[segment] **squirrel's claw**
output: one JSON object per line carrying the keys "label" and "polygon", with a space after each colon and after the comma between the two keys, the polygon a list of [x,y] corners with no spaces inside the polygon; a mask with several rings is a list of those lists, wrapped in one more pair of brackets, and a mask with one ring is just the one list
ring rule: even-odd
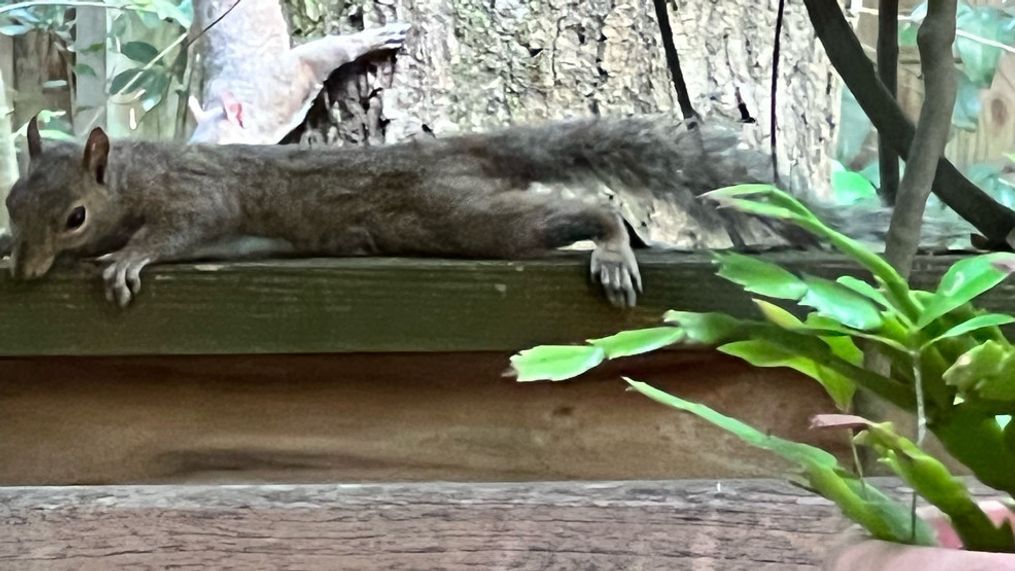
{"label": "squirrel's claw", "polygon": [[104,262],[109,262],[102,274],[106,289],[105,293],[107,301],[116,303],[121,308],[126,307],[139,292],[141,288],[140,271],[150,263],[150,258],[120,251],[102,256],[97,261]]}
{"label": "squirrel's claw", "polygon": [[617,249],[608,249],[598,245],[591,255],[590,269],[593,279],[597,281],[602,285],[605,294],[610,303],[619,307],[635,307],[637,300],[637,294],[642,291],[641,277],[633,251],[628,247]]}

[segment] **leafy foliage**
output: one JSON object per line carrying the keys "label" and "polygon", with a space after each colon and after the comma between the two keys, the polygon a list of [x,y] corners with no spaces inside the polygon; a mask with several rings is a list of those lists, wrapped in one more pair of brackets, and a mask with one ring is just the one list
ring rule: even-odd
{"label": "leafy foliage", "polygon": [[[138,99],[145,114],[161,103],[171,93],[173,81],[182,82],[187,64],[187,52],[180,48],[193,19],[192,0],[127,0],[109,4],[116,7],[106,41],[89,47],[83,51],[99,51],[104,49],[120,54],[137,65],[114,72],[108,80],[108,92],[110,96],[123,95]],[[74,40],[75,18],[69,8],[73,7],[73,0],[66,5],[36,5],[0,13],[0,35],[17,36],[33,31],[47,33],[55,37],[57,49],[68,64],[72,81],[77,77],[95,76],[95,70],[84,64],[76,62]],[[178,40],[165,51],[146,41],[120,41],[133,28],[153,30],[168,26],[177,30]],[[55,129],[51,129],[42,135],[60,139]],[[59,131],[69,137],[69,131]]]}
{"label": "leafy foliage", "polygon": [[[793,197],[769,185],[744,185],[716,190],[705,197],[726,206],[794,223],[829,242],[870,274],[872,281],[844,275],[835,281],[796,273],[766,261],[734,253],[713,253],[719,276],[753,295],[762,319],[740,319],[720,313],[666,312],[663,327],[624,332],[579,346],[536,347],[511,358],[519,380],[561,380],[579,375],[607,360],[651,351],[674,344],[708,345],[757,367],[789,367],[819,382],[841,411],[848,412],[854,392],[860,389],[915,414],[921,401],[927,423],[951,454],[987,485],[1015,496],[1015,423],[1009,422],[1015,407],[1015,348],[999,329],[1015,318],[974,308],[973,302],[1015,272],[1015,253],[995,253],[965,258],[950,267],[933,291],[914,290],[887,262],[852,239],[827,227]],[[926,524],[843,467],[832,456],[815,448],[774,438],[736,420],[636,381],[625,379],[634,390],[665,405],[688,412],[725,429],[751,444],[771,451],[796,464],[807,486],[830,500],[874,537],[905,543],[928,544],[934,541]],[[993,525],[970,497],[962,481],[953,477],[941,462],[885,424],[846,414],[816,416],[815,427],[860,430],[854,442],[871,448],[885,464],[927,500],[948,515],[968,550],[1015,551],[1011,527]],[[892,363],[890,378],[862,368],[866,351],[881,351]]]}

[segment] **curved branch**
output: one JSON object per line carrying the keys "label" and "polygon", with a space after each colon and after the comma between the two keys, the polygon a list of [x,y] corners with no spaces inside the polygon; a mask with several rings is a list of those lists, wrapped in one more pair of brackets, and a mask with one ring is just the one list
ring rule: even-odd
{"label": "curved branch", "polygon": [[908,277],[919,242],[923,215],[937,169],[937,164],[945,149],[950,129],[952,112],[956,97],[957,83],[952,54],[952,45],[955,39],[957,0],[930,0],[927,15],[918,31],[918,43],[925,88],[925,93],[916,130],[907,160],[907,167],[900,183],[897,199],[886,240],[886,258],[902,276]]}
{"label": "curved branch", "polygon": [[[885,86],[878,78],[872,64],[843,14],[838,3],[821,0],[804,0],[811,22],[831,62],[855,96],[861,107],[884,138],[900,156],[907,156],[914,137],[915,129]],[[965,177],[947,159],[941,158],[937,164],[933,191],[942,201],[975,227],[986,239],[986,247],[1010,249],[1009,235],[1015,228],[1015,213],[993,199]]]}

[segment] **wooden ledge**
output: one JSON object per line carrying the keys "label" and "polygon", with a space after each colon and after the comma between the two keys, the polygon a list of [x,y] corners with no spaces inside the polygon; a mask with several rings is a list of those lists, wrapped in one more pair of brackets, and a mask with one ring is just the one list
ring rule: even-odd
{"label": "wooden ledge", "polygon": [[[353,569],[547,569],[798,569],[819,565],[847,524],[828,501],[778,480],[689,480],[579,483],[330,485],[73,487],[69,488],[0,488],[0,502],[4,531],[0,536],[0,567],[60,569],[143,567]],[[873,478],[876,483],[900,498],[906,497],[896,479]],[[978,497],[990,494],[982,485],[972,485]]]}
{"label": "wooden ledge", "polygon": [[[382,258],[320,259],[220,264],[163,265],[145,270],[142,295],[125,311],[105,302],[96,268],[89,266],[55,271],[39,282],[13,283],[5,265],[0,264],[0,356],[77,355],[318,353],[322,352],[511,351],[542,343],[570,343],[628,328],[657,324],[664,310],[724,311],[743,316],[755,310],[747,297],[735,287],[714,275],[715,268],[705,253],[639,253],[646,290],[638,308],[627,312],[611,307],[587,277],[587,253],[568,253],[548,259],[520,262]],[[832,277],[846,273],[861,275],[849,260],[830,254],[784,252],[765,256],[813,274]],[[932,286],[955,257],[922,257],[918,262],[914,277],[922,287]],[[984,300],[995,309],[1015,310],[1012,285],[1001,285]]]}

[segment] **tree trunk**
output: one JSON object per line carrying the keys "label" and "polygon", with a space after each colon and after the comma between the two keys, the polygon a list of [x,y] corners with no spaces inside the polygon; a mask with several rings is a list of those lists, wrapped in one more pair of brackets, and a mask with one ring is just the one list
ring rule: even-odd
{"label": "tree trunk", "polygon": [[[677,111],[676,101],[652,8],[640,0],[507,0],[495,2],[468,0],[350,0],[330,6],[311,0],[283,0],[295,43],[327,33],[348,32],[401,20],[415,26],[404,49],[395,60],[357,62],[334,73],[303,124],[287,140],[333,144],[394,142],[432,130],[437,136],[554,118]],[[767,151],[773,42],[777,0],[761,3],[681,0],[670,6],[670,18],[680,59],[695,109],[707,117],[714,114],[738,119],[736,88],[758,124],[746,134],[750,144]],[[816,39],[802,4],[789,3],[786,10],[780,71],[778,153],[783,176],[799,194],[824,196],[827,191],[830,170],[828,159],[837,123],[839,82]]]}

